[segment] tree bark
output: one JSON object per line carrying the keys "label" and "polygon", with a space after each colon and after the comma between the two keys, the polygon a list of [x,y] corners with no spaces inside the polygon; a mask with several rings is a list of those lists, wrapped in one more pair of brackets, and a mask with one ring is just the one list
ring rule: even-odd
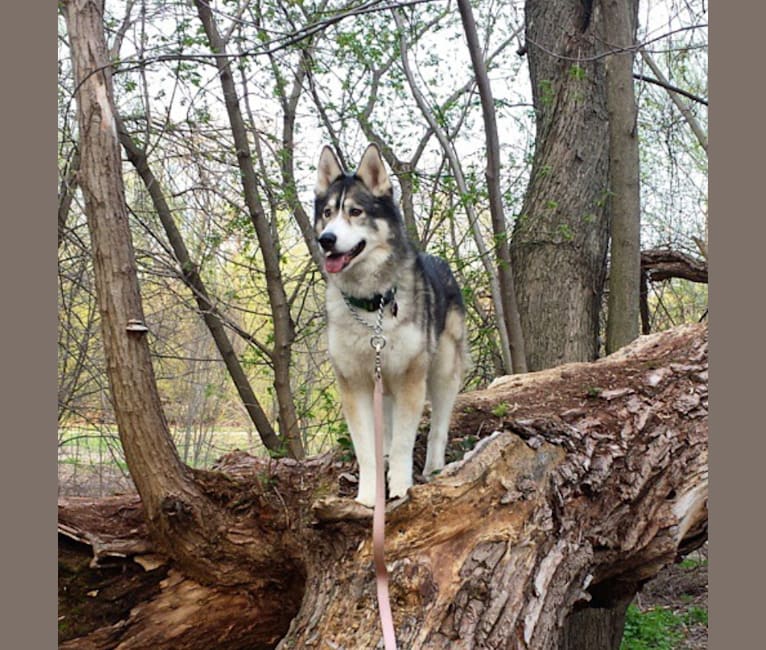
{"label": "tree bark", "polygon": [[604,3],[602,14],[606,44],[611,48],[623,50],[606,58],[606,100],[609,117],[609,138],[610,226],[611,248],[609,278],[608,313],[606,327],[606,353],[610,354],[639,336],[640,306],[640,186],[637,111],[633,77],[634,47],[638,21],[638,0],[610,0]]}
{"label": "tree bark", "polygon": [[649,281],[660,281],[672,278],[680,278],[699,283],[708,283],[708,273],[707,262],[703,259],[695,258],[682,252],[668,249],[649,249],[641,252],[641,267],[643,272],[647,274]]}
{"label": "tree bark", "polygon": [[145,332],[128,330],[131,321],[143,325],[144,318],[138,286],[135,260],[124,197],[119,149],[112,97],[111,73],[106,60],[102,18],[98,4],[87,0],[72,0],[63,4],[71,46],[77,93],[80,161],[79,180],[83,193],[94,258],[94,273],[108,373],[118,426],[127,461],[137,488],[144,499],[148,518],[157,518],[162,495],[160,487],[147,470],[155,464],[163,469],[170,485],[183,484],[183,468],[170,439],[156,387]]}
{"label": "tree bark", "polygon": [[602,47],[599,40],[601,3],[576,0],[527,0],[525,6],[526,42],[536,119],[535,151],[530,180],[521,210],[515,224],[511,244],[513,270],[529,369],[534,371],[568,362],[594,360],[598,353],[599,314],[605,277],[608,236],[608,119],[606,107],[604,62],[597,57]]}
{"label": "tree bark", "polygon": [[[571,620],[585,621],[602,607],[617,618],[636,589],[663,567],[704,542],[707,528],[707,327],[696,324],[641,338],[611,356],[594,363],[570,364],[543,372],[503,377],[487,389],[459,396],[453,416],[449,456],[454,459],[479,438],[471,452],[450,465],[433,482],[413,487],[407,501],[388,512],[386,552],[397,637],[401,648],[515,648],[540,650],[579,647]],[[195,474],[201,489],[238,522],[240,539],[257,538],[265,563],[269,557],[281,567],[268,582],[202,585],[156,551],[144,530],[139,499],[131,495],[98,501],[61,499],[59,511],[59,534],[93,550],[95,567],[73,570],[61,589],[71,589],[111,559],[127,566],[138,561],[157,574],[151,585],[134,578],[144,596],[67,637],[61,648],[251,648],[374,648],[382,641],[376,606],[368,512],[343,495],[354,494],[352,468],[331,455],[305,461],[256,459],[237,451],[222,460],[216,472]],[[615,624],[609,625],[600,641],[590,634],[589,649],[614,647]],[[93,608],[108,598],[110,590],[88,597]],[[61,607],[62,625],[78,613]],[[416,464],[423,463],[423,440],[416,449]],[[247,568],[260,576],[260,569],[251,562]]]}

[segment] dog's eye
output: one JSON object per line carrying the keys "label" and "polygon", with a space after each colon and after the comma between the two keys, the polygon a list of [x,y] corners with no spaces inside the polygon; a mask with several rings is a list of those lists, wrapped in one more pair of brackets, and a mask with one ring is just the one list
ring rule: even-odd
{"label": "dog's eye", "polygon": [[323,216],[326,218],[330,217],[331,211],[329,207],[325,207],[323,211]]}
{"label": "dog's eye", "polygon": [[350,216],[354,217],[359,216],[362,214],[362,210],[358,208],[350,208],[349,211]]}

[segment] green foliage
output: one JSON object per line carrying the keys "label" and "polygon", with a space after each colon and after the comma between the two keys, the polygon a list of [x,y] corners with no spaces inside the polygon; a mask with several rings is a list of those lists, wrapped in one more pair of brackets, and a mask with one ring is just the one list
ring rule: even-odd
{"label": "green foliage", "polygon": [[574,240],[574,232],[572,228],[569,224],[565,223],[560,223],[557,227],[557,233],[562,240],[566,241],[570,241]]}
{"label": "green foliage", "polygon": [[651,314],[650,319],[652,331],[658,331],[682,324],[697,322],[706,310],[708,303],[708,288],[706,284],[696,283],[679,278],[674,278],[663,282],[651,284],[647,300]]}
{"label": "green foliage", "polygon": [[569,69],[569,77],[574,80],[581,81],[585,79],[587,75],[586,70],[577,64],[573,64]]}
{"label": "green foliage", "polygon": [[494,406],[491,411],[492,415],[499,418],[503,418],[508,415],[511,409],[510,405],[506,402],[502,402]]}
{"label": "green foliage", "polygon": [[705,558],[701,558],[685,557],[679,564],[680,567],[687,570],[691,569],[695,569],[699,567],[703,567],[708,565],[708,560]]}
{"label": "green foliage", "polygon": [[624,632],[620,650],[674,650],[677,643],[683,639],[682,619],[670,610],[658,607],[642,612],[632,603],[627,610]]}
{"label": "green foliage", "polygon": [[682,619],[685,625],[689,626],[694,625],[701,625],[708,626],[708,609],[696,605],[691,607],[683,614]]}
{"label": "green foliage", "polygon": [[543,106],[548,107],[552,106],[555,98],[555,92],[552,80],[544,79],[539,81],[538,87],[539,85],[540,100]]}
{"label": "green foliage", "polygon": [[692,605],[687,608],[676,611],[664,607],[656,606],[642,612],[634,603],[627,608],[624,632],[620,650],[675,650],[680,647],[690,628],[696,626],[708,627],[708,612],[706,608],[698,605]]}

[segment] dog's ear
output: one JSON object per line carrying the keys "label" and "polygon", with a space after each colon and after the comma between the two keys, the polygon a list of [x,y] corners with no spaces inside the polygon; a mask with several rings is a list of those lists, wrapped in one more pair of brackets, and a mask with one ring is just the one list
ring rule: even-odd
{"label": "dog's ear", "polygon": [[381,196],[392,193],[393,189],[377,144],[370,143],[364,153],[356,173],[362,180],[374,196]]}
{"label": "dog's ear", "polygon": [[321,151],[317,172],[317,179],[315,189],[316,194],[324,193],[332,183],[343,173],[342,168],[333,150],[326,144]]}

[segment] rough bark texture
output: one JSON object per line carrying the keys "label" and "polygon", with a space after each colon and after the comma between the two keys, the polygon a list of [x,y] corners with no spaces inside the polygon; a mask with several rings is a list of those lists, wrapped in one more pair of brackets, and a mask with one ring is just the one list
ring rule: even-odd
{"label": "rough bark texture", "polygon": [[[617,616],[634,590],[666,565],[705,541],[707,524],[707,328],[699,324],[644,337],[611,356],[594,363],[571,364],[542,372],[501,378],[485,390],[459,396],[453,416],[449,456],[454,459],[481,438],[465,458],[448,466],[434,482],[413,487],[407,500],[388,514],[386,553],[398,640],[401,648],[533,648],[537,650],[571,647],[569,617],[587,618],[604,606]],[[253,583],[202,586],[156,553],[141,526],[140,505],[133,495],[97,502],[61,500],[59,522],[62,535],[93,547],[100,565],[116,554],[142,562],[149,554],[157,579],[136,587],[143,590],[139,604],[111,613],[111,619],[80,626],[62,648],[249,648],[272,647],[287,648],[372,648],[380,646],[368,519],[354,519],[361,509],[344,496],[353,493],[353,468],[329,455],[306,461],[256,459],[239,452],[223,458],[217,472],[196,472],[199,488],[238,522],[240,540],[258,539],[264,563],[242,563],[253,574]],[[71,589],[95,570],[82,568],[70,576]],[[263,579],[269,556],[277,569]],[[416,465],[423,462],[422,440],[416,452]],[[94,607],[102,601],[100,591],[89,598]],[[74,614],[62,607],[62,625]],[[614,636],[614,624],[604,634]]]}
{"label": "rough bark texture", "polygon": [[596,358],[600,302],[603,290],[608,236],[607,200],[608,196],[608,132],[603,59],[590,59],[600,52],[600,3],[571,0],[527,0],[525,6],[526,44],[536,117],[535,153],[530,180],[521,210],[515,224],[511,245],[513,270],[529,369],[534,371],[572,361],[586,361]]}
{"label": "rough bark texture", "polygon": [[637,111],[633,77],[634,47],[638,20],[638,0],[607,0],[602,11],[605,39],[608,47],[626,49],[606,57],[606,91],[609,125],[610,232],[611,244],[609,279],[608,314],[606,326],[606,350],[608,354],[627,344],[639,335],[640,276],[641,257],[640,238],[640,186]]}

